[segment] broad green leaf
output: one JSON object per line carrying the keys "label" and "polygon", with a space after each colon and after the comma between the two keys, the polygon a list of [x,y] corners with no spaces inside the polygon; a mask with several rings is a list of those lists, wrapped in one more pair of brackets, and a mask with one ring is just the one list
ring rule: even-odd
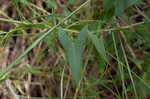
{"label": "broad green leaf", "polygon": [[69,41],[66,34],[61,27],[60,29],[59,27],[59,31],[58,36],[60,42],[64,49],[65,49],[67,58],[71,69],[71,71],[76,83],[77,86],[79,81],[80,80],[82,71],[82,56],[83,48],[85,41],[85,40],[87,36],[88,31],[88,27],[87,26],[83,28],[80,33],[78,38],[74,41],[76,42],[72,42],[70,39]]}
{"label": "broad green leaf", "polygon": [[82,54],[80,50],[76,48],[78,47],[74,44],[76,43],[72,43],[68,51],[67,52],[67,59],[68,59],[72,74],[75,80],[77,86],[80,79],[82,71],[82,58],[81,54]]}
{"label": "broad green leaf", "polygon": [[97,36],[90,33],[89,32],[89,36],[92,41],[92,42],[94,45],[96,49],[104,60],[109,64],[109,62],[107,58],[104,45],[103,36],[101,36],[99,40],[97,37]]}
{"label": "broad green leaf", "polygon": [[85,37],[86,37],[88,33],[87,34],[88,30],[88,26],[87,26],[85,27],[81,30],[81,31],[79,36],[75,42],[75,43],[78,48],[78,49],[82,51],[84,43],[85,43]]}
{"label": "broad green leaf", "polygon": [[72,43],[70,42],[72,41],[69,41],[66,34],[63,30],[64,29],[60,28],[59,29],[58,37],[60,42],[66,51],[67,50],[68,50]]}

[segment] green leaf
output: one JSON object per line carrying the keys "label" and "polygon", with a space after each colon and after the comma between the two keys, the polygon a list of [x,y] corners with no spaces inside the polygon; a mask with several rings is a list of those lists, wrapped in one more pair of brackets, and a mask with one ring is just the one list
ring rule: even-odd
{"label": "green leaf", "polygon": [[88,26],[85,26],[81,31],[79,36],[75,42],[75,43],[78,48],[78,49],[82,51],[83,47],[84,44],[86,39],[84,38],[87,36],[88,32]]}
{"label": "green leaf", "polygon": [[[102,0],[103,4],[103,6],[104,10],[108,10],[112,8],[113,8],[115,1],[116,0]],[[108,7],[108,5],[109,5],[109,6]]]}
{"label": "green leaf", "polygon": [[69,15],[63,19],[56,25],[54,26],[50,29],[49,29],[42,35],[29,46],[23,53],[14,60],[11,64],[6,67],[8,68],[6,68],[1,72],[0,73],[0,80],[3,79],[4,76],[9,72],[12,67],[18,63],[19,63],[19,61],[33,49],[38,43],[53,31],[60,25],[63,23],[74,14],[89,2],[89,0],[87,1],[81,5]]}
{"label": "green leaf", "polygon": [[76,42],[72,42],[70,39],[69,41],[66,34],[61,27],[60,29],[59,27],[58,38],[59,40],[64,49],[65,49],[67,58],[71,69],[71,71],[76,83],[77,86],[78,84],[78,83],[81,77],[82,71],[82,54],[85,41],[85,40],[87,36],[88,28],[87,26],[83,28],[80,33],[78,38],[74,41]]}
{"label": "green leaf", "polygon": [[94,45],[96,49],[104,60],[109,64],[109,62],[107,58],[105,49],[104,45],[103,36],[101,36],[99,40],[97,37],[97,36],[90,33],[89,32],[89,36],[92,41],[92,42]]}
{"label": "green leaf", "polygon": [[47,0],[46,3],[47,7],[49,8],[53,7],[53,8],[57,9],[57,5],[55,1],[53,0]]}
{"label": "green leaf", "polygon": [[72,41],[69,41],[66,34],[61,27],[60,29],[59,27],[58,37],[60,42],[66,51],[67,50],[68,50],[72,43],[70,42]]}
{"label": "green leaf", "polygon": [[139,0],[116,0],[115,5],[115,15],[120,16],[123,12],[124,10],[133,5],[137,3],[136,2]]}
{"label": "green leaf", "polygon": [[[103,6],[104,12],[102,13],[105,13],[106,15],[110,15],[114,16],[112,14],[114,14],[110,11],[114,11],[113,10],[115,7],[115,11],[114,15],[118,16],[122,15],[123,11],[129,7],[133,5],[139,3],[137,1],[139,0],[102,0],[103,4]],[[111,14],[109,14],[110,12]]]}

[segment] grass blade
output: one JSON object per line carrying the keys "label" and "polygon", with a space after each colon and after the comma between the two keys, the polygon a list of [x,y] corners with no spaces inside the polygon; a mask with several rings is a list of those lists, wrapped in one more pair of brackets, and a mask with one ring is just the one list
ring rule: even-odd
{"label": "grass blade", "polygon": [[127,67],[128,72],[132,83],[135,95],[136,99],[138,99],[138,98],[135,86],[134,81],[132,76],[132,72],[129,66],[126,54],[124,48],[122,44],[122,41],[120,39],[121,46],[125,60]]}
{"label": "grass blade", "polygon": [[123,67],[122,67],[120,62],[118,62],[119,61],[120,61],[117,49],[116,45],[115,36],[114,38],[114,33],[112,33],[113,43],[114,43],[115,53],[117,57],[118,67],[119,69],[120,74],[122,83],[123,91],[124,89],[126,99],[128,99],[126,87],[125,87],[124,74]]}
{"label": "grass blade", "polygon": [[16,60],[15,60],[9,65],[8,66],[5,70],[2,70],[4,71],[0,73],[0,79],[7,74],[12,67],[18,63],[19,63],[20,60],[34,48],[39,42],[43,39],[51,32],[64,22],[66,20],[74,14],[89,2],[91,0],[88,0],[80,6],[69,15],[66,17],[56,25],[50,29],[44,34],[40,37],[34,42],[31,44],[32,45],[28,47],[24,52],[25,53],[23,53],[18,57],[17,58]]}

